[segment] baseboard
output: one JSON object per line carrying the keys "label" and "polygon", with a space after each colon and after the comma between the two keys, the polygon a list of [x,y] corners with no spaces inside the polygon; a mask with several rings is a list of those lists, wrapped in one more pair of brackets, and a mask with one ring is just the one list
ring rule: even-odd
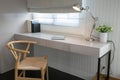
{"label": "baseboard", "polygon": [[[100,80],[105,80],[106,76],[105,74],[100,74]],[[120,79],[110,76],[110,80],[120,80]],[[94,76],[93,80],[97,80],[97,75],[95,75],[95,78]]]}

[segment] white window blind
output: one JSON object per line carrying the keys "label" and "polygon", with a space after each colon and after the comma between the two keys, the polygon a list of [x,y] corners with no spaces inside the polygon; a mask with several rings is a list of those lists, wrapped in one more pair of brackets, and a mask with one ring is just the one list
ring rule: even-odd
{"label": "white window blind", "polygon": [[70,27],[68,26],[73,27],[78,27],[80,22],[79,19],[80,21],[80,13],[35,13],[31,14],[33,15],[33,20],[37,20],[42,24],[47,24],[54,25],[65,26]]}

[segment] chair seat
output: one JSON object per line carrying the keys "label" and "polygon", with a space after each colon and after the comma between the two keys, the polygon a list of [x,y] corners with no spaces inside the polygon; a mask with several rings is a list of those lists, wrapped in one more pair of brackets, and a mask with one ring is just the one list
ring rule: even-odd
{"label": "chair seat", "polygon": [[28,57],[26,58],[22,61],[21,62],[18,66],[18,69],[21,70],[40,70],[42,68],[44,71],[47,65],[47,59],[44,57]]}

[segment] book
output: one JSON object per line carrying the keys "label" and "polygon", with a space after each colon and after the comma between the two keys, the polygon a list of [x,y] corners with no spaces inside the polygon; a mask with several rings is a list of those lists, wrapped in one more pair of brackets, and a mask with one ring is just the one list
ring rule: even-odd
{"label": "book", "polygon": [[61,35],[54,35],[50,38],[53,40],[64,40],[65,38],[65,36]]}

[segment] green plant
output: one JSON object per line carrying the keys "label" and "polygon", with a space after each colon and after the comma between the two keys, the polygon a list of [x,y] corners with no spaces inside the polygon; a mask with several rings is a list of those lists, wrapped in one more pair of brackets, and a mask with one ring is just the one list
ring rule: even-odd
{"label": "green plant", "polygon": [[112,31],[112,27],[111,27],[107,25],[103,25],[98,27],[97,26],[96,31],[103,33],[110,32]]}

